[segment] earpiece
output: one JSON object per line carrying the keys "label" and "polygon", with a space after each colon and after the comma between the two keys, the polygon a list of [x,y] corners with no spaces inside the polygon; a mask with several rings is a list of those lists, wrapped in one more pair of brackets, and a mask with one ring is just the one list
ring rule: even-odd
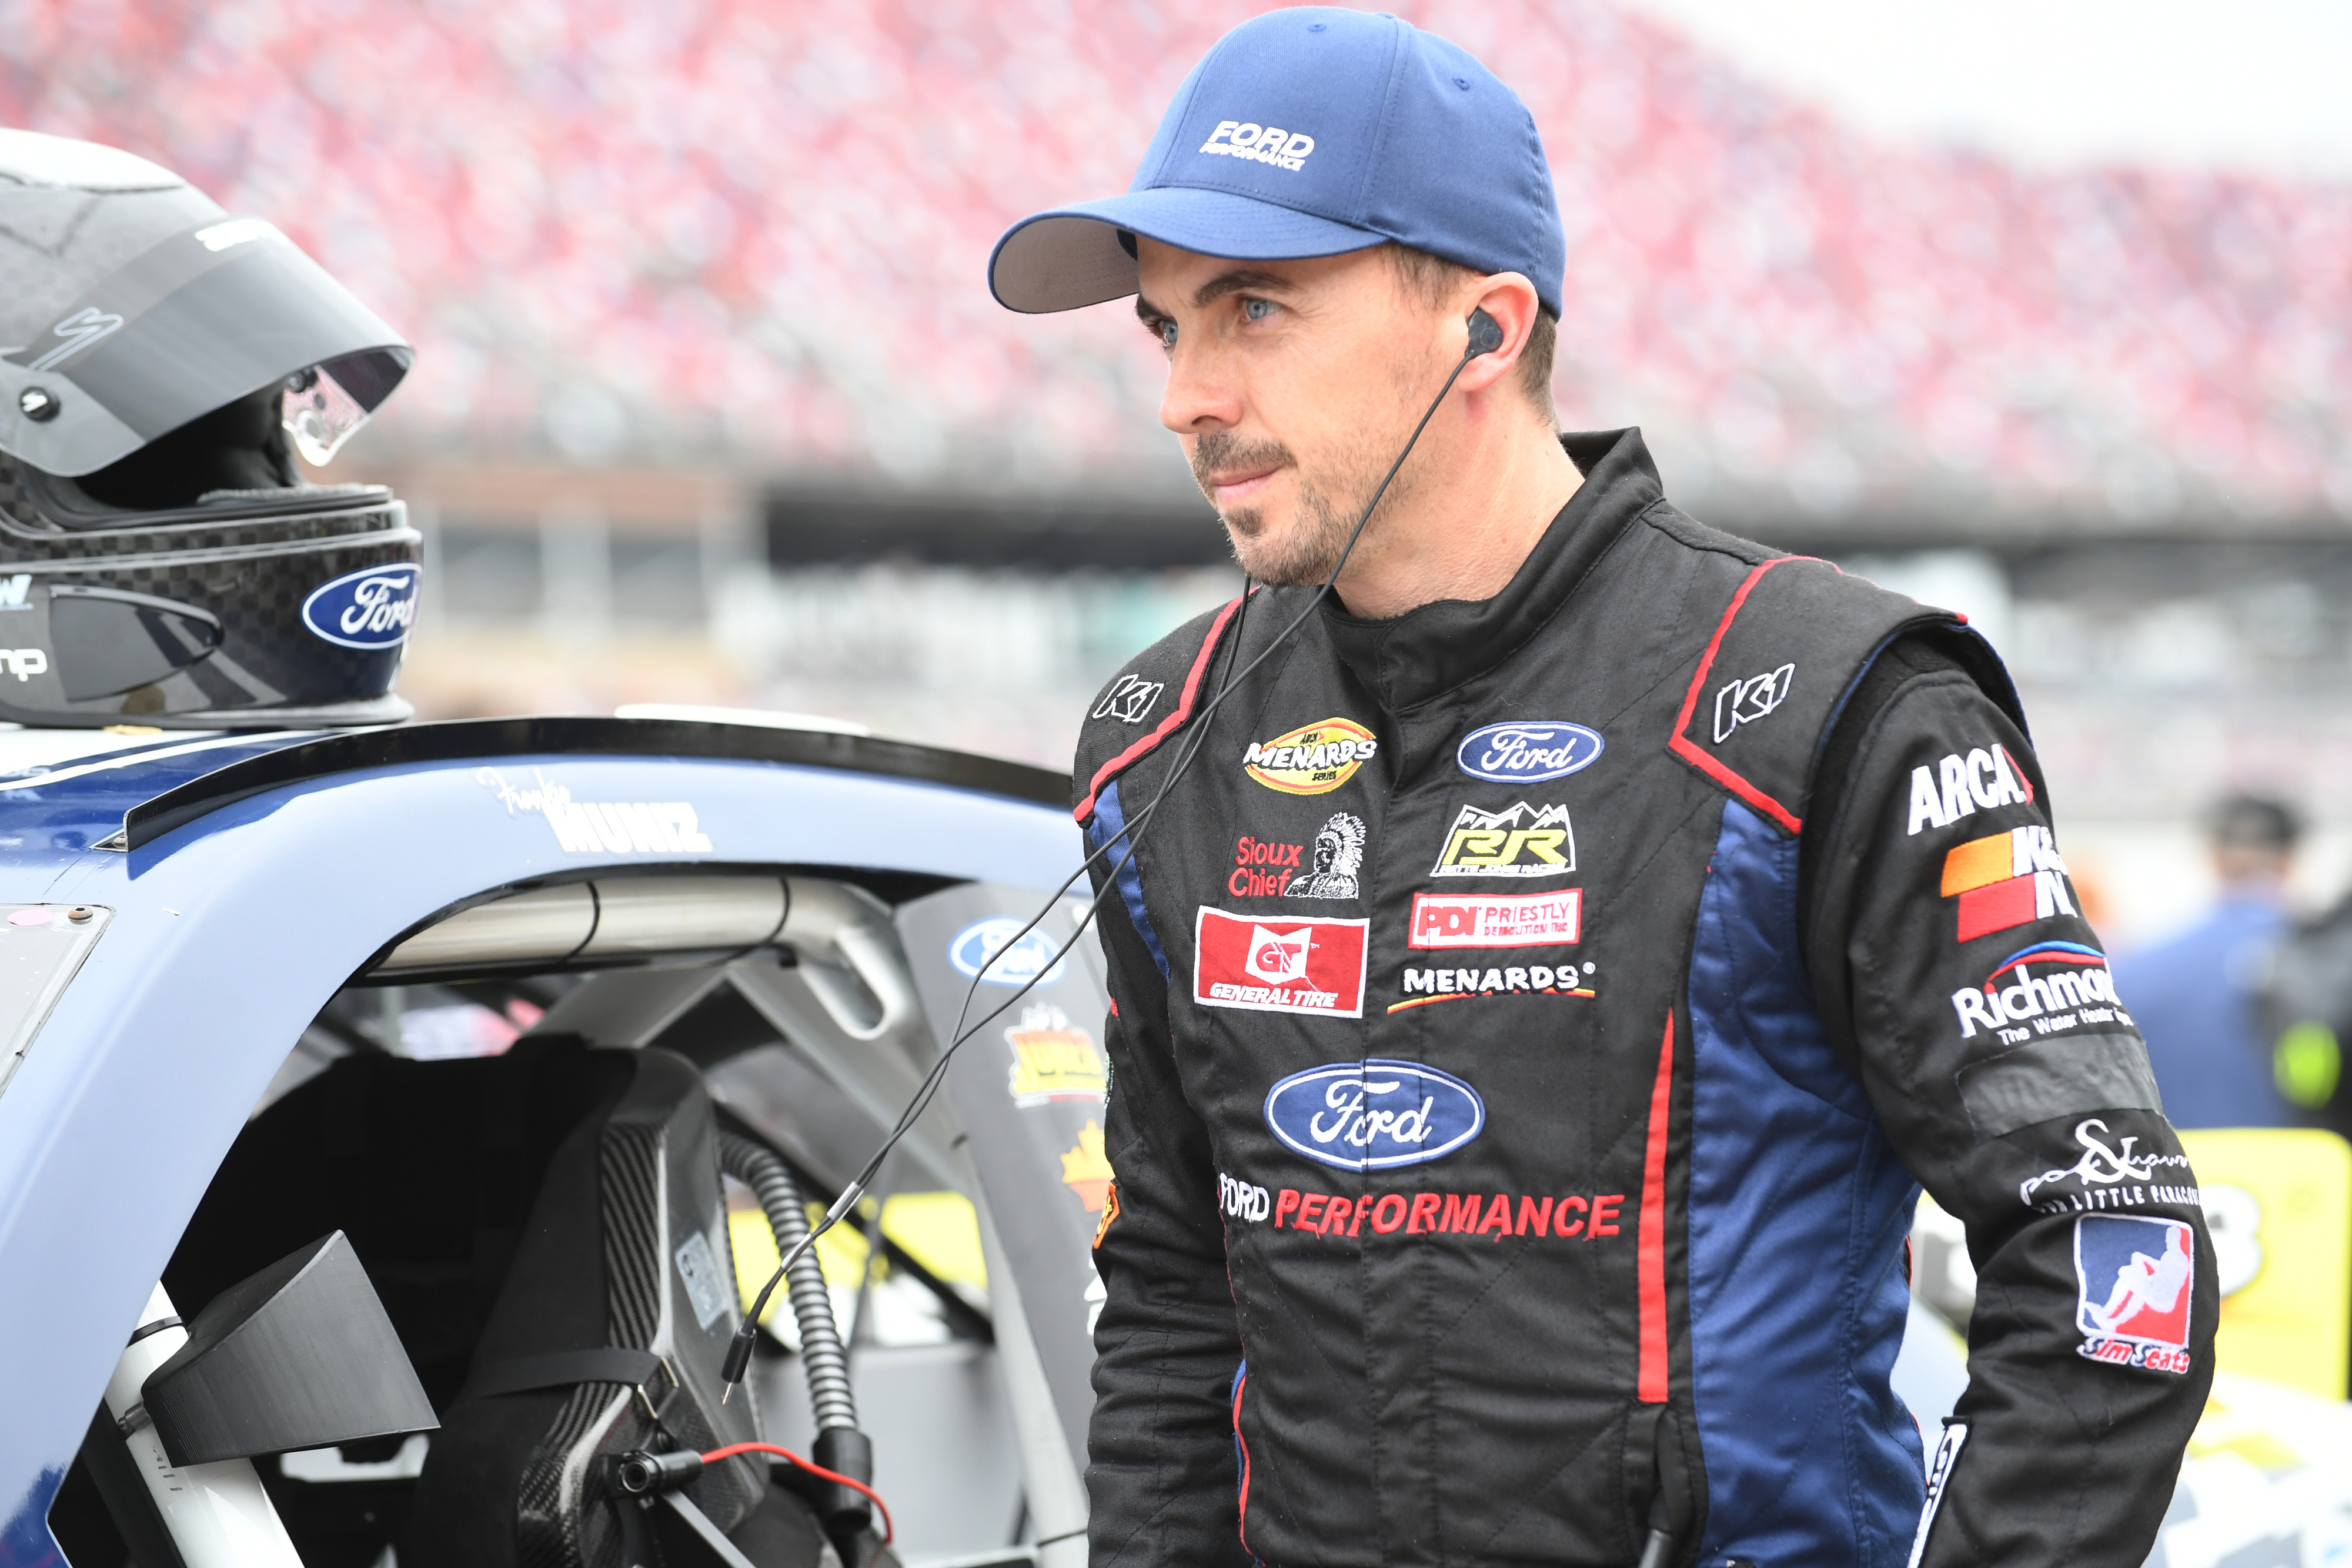
{"label": "earpiece", "polygon": [[1467,320],[1468,333],[1467,357],[1475,358],[1496,351],[1504,345],[1504,333],[1499,325],[1490,314],[1482,308],[1474,309]]}
{"label": "earpiece", "polygon": [[[1150,802],[1129,817],[1118,833],[1095,850],[1003,947],[1014,947],[1059,906],[1058,900],[1094,864],[1125,845],[1069,939],[1074,944],[1098,914],[1143,843],[1157,811],[1201,753],[1210,718],[1255,671],[1278,652],[1328,598],[1375,510],[1448,392],[1472,360],[1498,350],[1506,341],[1502,328],[1487,311],[1478,308],[1467,317],[1468,346],[1372,494],[1320,587],[1308,596],[1295,617],[1237,672],[1232,667],[1241,647],[1251,592],[1247,579],[1234,615],[1226,674],[1216,692],[1181,722],[1193,732]],[[981,980],[976,974],[957,1017],[953,1034],[882,1145],[816,1225],[781,1259],[730,1345],[722,1369],[723,1402],[749,1371],[761,1315],[772,1294],[785,1281],[789,1269],[816,1239],[851,1211],[892,1150],[929,1105],[954,1053],[1049,974],[1050,968],[1034,974],[981,1019],[965,1028]],[[1122,232],[1119,241],[1134,255],[1131,237]]]}

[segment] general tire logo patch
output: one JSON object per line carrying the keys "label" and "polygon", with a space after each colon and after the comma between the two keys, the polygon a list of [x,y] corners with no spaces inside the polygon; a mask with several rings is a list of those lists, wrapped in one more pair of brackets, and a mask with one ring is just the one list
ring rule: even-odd
{"label": "general tire logo patch", "polygon": [[1193,1000],[1201,1006],[1360,1019],[1365,986],[1369,921],[1326,917],[1255,918],[1202,906],[1196,917]]}

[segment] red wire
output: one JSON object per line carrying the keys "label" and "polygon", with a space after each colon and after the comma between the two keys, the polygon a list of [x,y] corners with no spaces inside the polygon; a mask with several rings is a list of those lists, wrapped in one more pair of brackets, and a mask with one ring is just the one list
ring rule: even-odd
{"label": "red wire", "polygon": [[705,1463],[713,1463],[750,1452],[759,1452],[779,1457],[820,1479],[851,1488],[872,1501],[881,1516],[885,1527],[880,1544],[888,1545],[893,1542],[895,1531],[888,1509],[878,1495],[866,1484],[817,1465],[783,1447],[761,1442],[743,1442],[726,1446],[702,1454]]}

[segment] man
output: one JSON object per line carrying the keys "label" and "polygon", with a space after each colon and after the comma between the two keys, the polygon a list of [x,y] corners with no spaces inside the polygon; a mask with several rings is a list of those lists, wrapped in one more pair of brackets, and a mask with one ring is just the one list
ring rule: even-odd
{"label": "man", "polygon": [[[1095,848],[1112,998],[1107,1149],[1118,1179],[1103,1228],[1090,1537],[1097,1563],[2051,1563],[2139,1564],[2154,1536],[2210,1375],[2215,1278],[2190,1177],[2051,835],[2043,785],[1998,660],[1953,617],[1700,526],[1670,507],[1635,431],[1556,436],[1548,390],[1565,252],[1548,168],[1528,111],[1471,56],[1390,17],[1308,8],[1262,16],[1224,37],[1179,89],[1129,193],[1032,217],[999,243],[991,285],[1014,309],[1061,309],[1128,295],[1170,360],[1163,409],[1258,591],[1163,639],[1121,674],[1151,701],[1088,722],[1076,758],[1077,815]],[[1921,1435],[1887,1385],[1906,1312],[1905,1257],[1915,1173],[1968,1226],[1980,1275],[1969,1389],[1934,1458],[1937,1500],[1923,1511]],[[1357,896],[1305,908],[1229,875],[1238,842],[1305,844],[1336,809],[1364,824]],[[1350,554],[1349,534],[1432,402],[1435,410]]]}
{"label": "man", "polygon": [[[2274,1072],[2271,1051],[2258,1026],[2255,986],[2272,951],[2291,931],[2284,894],[2301,824],[2288,806],[2263,797],[2238,793],[2217,803],[2210,819],[2210,853],[2220,892],[2213,907],[2186,931],[2116,960],[2117,978],[2147,1038],[2156,1078],[2179,1125],[2196,1127],[2273,1127],[2297,1124],[2297,1117],[2280,1090],[2295,1081],[2291,1073]],[[2314,1103],[2324,1103],[2334,1086],[2332,1071]]]}

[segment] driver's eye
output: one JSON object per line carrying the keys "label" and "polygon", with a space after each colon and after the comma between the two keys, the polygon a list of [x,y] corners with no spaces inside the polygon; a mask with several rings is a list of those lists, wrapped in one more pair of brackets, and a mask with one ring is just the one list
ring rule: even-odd
{"label": "driver's eye", "polygon": [[1178,325],[1173,319],[1163,319],[1157,324],[1157,331],[1164,346],[1172,349],[1176,344],[1178,337]]}
{"label": "driver's eye", "polygon": [[1244,300],[1244,318],[1255,322],[1267,318],[1275,308],[1270,301],[1255,298]]}

